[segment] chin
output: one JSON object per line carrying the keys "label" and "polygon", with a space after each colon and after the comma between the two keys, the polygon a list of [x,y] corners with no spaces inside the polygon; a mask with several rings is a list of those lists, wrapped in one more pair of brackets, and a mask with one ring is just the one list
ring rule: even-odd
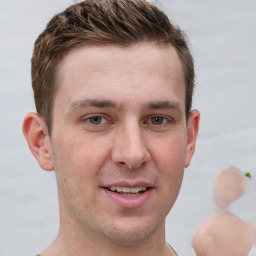
{"label": "chin", "polygon": [[128,245],[136,245],[144,242],[145,241],[149,240],[151,236],[158,232],[157,231],[157,230],[164,225],[155,223],[151,220],[151,221],[143,219],[144,220],[137,220],[135,221],[124,219],[118,223],[112,223],[112,227],[107,230],[109,231],[105,233],[106,237],[111,241],[117,244]]}

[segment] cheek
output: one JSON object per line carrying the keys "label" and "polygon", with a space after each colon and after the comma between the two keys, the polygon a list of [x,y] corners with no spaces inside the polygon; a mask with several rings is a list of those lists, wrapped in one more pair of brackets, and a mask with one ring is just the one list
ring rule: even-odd
{"label": "cheek", "polygon": [[54,164],[55,168],[56,176],[61,197],[64,201],[66,206],[70,206],[70,210],[78,208],[82,210],[83,207],[77,207],[80,205],[92,205],[93,201],[93,196],[97,188],[96,177],[100,168],[100,162],[95,151],[94,147],[84,143],[84,141],[80,139],[73,138],[71,139],[67,139],[64,141],[55,141],[54,150]]}
{"label": "cheek", "polygon": [[102,166],[106,160],[108,156],[109,152],[108,147],[108,143],[103,140],[98,140],[84,136],[76,136],[67,140],[63,141],[56,141],[56,147],[58,147],[58,156],[55,162],[57,162],[58,169],[61,169],[61,171],[65,171],[66,175],[73,178],[82,179],[90,179],[90,177],[97,175]]}
{"label": "cheek", "polygon": [[155,148],[154,159],[155,164],[156,168],[159,172],[160,186],[164,196],[162,198],[171,203],[167,207],[171,207],[175,201],[178,195],[182,181],[184,172],[185,165],[186,147],[186,136],[182,135],[178,136],[175,136],[167,138]]}
{"label": "cheek", "polygon": [[156,164],[159,165],[160,169],[167,170],[170,175],[174,172],[174,173],[181,170],[179,169],[184,169],[185,165],[186,153],[186,138],[185,134],[186,133],[167,137],[163,140],[160,140],[162,141],[154,144],[157,145],[152,148],[152,155]]}
{"label": "cheek", "polygon": [[170,211],[174,204],[178,196],[183,178],[185,163],[185,156],[186,148],[183,142],[179,144],[179,142],[172,140],[166,142],[157,148],[157,156],[155,156],[155,160],[156,168],[158,172],[159,181],[158,186],[159,195],[158,199],[160,203],[161,211],[166,214]]}

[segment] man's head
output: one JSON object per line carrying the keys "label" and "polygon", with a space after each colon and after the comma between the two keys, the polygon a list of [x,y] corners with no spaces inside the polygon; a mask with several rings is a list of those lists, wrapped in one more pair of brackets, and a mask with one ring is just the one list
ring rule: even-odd
{"label": "man's head", "polygon": [[70,7],[63,12],[53,17],[36,41],[32,61],[32,82],[36,107],[38,112],[44,119],[50,133],[52,124],[53,112],[53,102],[58,89],[61,85],[56,83],[56,76],[58,72],[58,65],[65,55],[73,49],[85,46],[93,46],[114,45],[124,47],[143,42],[150,42],[162,45],[171,45],[176,49],[182,65],[185,79],[186,93],[186,117],[188,118],[191,107],[194,84],[194,70],[193,61],[184,35],[179,28],[171,24],[167,16],[156,7],[143,0],[87,0]]}
{"label": "man's head", "polygon": [[[140,250],[147,248],[151,253],[146,255],[156,255],[160,247],[165,248],[164,237],[165,229],[164,220],[177,198],[183,177],[184,167],[188,166],[194,152],[199,120],[199,111],[190,111],[194,79],[193,62],[181,32],[171,25],[164,14],[142,0],[112,0],[99,1],[90,0],[73,6],[53,19],[44,33],[37,40],[32,61],[32,73],[36,102],[39,114],[31,113],[25,117],[23,128],[30,149],[43,169],[56,171],[60,207],[61,225],[59,239],[64,247],[72,254],[80,255],[81,251],[74,252],[74,247],[78,248],[91,246],[100,251],[99,243],[110,249],[108,255],[136,255],[141,255]],[[100,255],[94,252],[89,255]]]}

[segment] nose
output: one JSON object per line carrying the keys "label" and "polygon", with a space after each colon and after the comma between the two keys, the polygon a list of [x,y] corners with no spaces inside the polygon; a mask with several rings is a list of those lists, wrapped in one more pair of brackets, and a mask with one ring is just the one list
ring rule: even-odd
{"label": "nose", "polygon": [[147,162],[152,158],[146,144],[139,124],[135,124],[131,124],[120,127],[116,133],[115,138],[113,142],[112,154],[111,154],[113,162],[121,166],[125,166],[130,169],[136,169],[143,166]]}

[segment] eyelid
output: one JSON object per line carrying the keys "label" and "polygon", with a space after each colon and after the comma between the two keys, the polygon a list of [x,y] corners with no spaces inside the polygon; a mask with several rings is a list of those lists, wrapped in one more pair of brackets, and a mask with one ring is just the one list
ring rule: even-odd
{"label": "eyelid", "polygon": [[[103,125],[109,123],[114,123],[109,120],[111,119],[104,114],[102,113],[95,113],[93,114],[88,114],[82,117],[81,120],[83,122],[87,122],[90,124],[88,125],[94,126],[98,126]],[[105,122],[98,125],[94,124],[96,125],[94,125],[90,123],[89,122],[90,118],[94,118],[92,117],[101,117],[104,121],[105,119]]]}
{"label": "eyelid", "polygon": [[164,123],[162,124],[157,125],[152,123],[153,122],[149,123],[155,126],[163,126],[174,123],[174,119],[168,116],[159,114],[154,114],[147,116],[147,117],[143,123],[148,123],[151,119],[155,117],[159,117],[164,119]]}

